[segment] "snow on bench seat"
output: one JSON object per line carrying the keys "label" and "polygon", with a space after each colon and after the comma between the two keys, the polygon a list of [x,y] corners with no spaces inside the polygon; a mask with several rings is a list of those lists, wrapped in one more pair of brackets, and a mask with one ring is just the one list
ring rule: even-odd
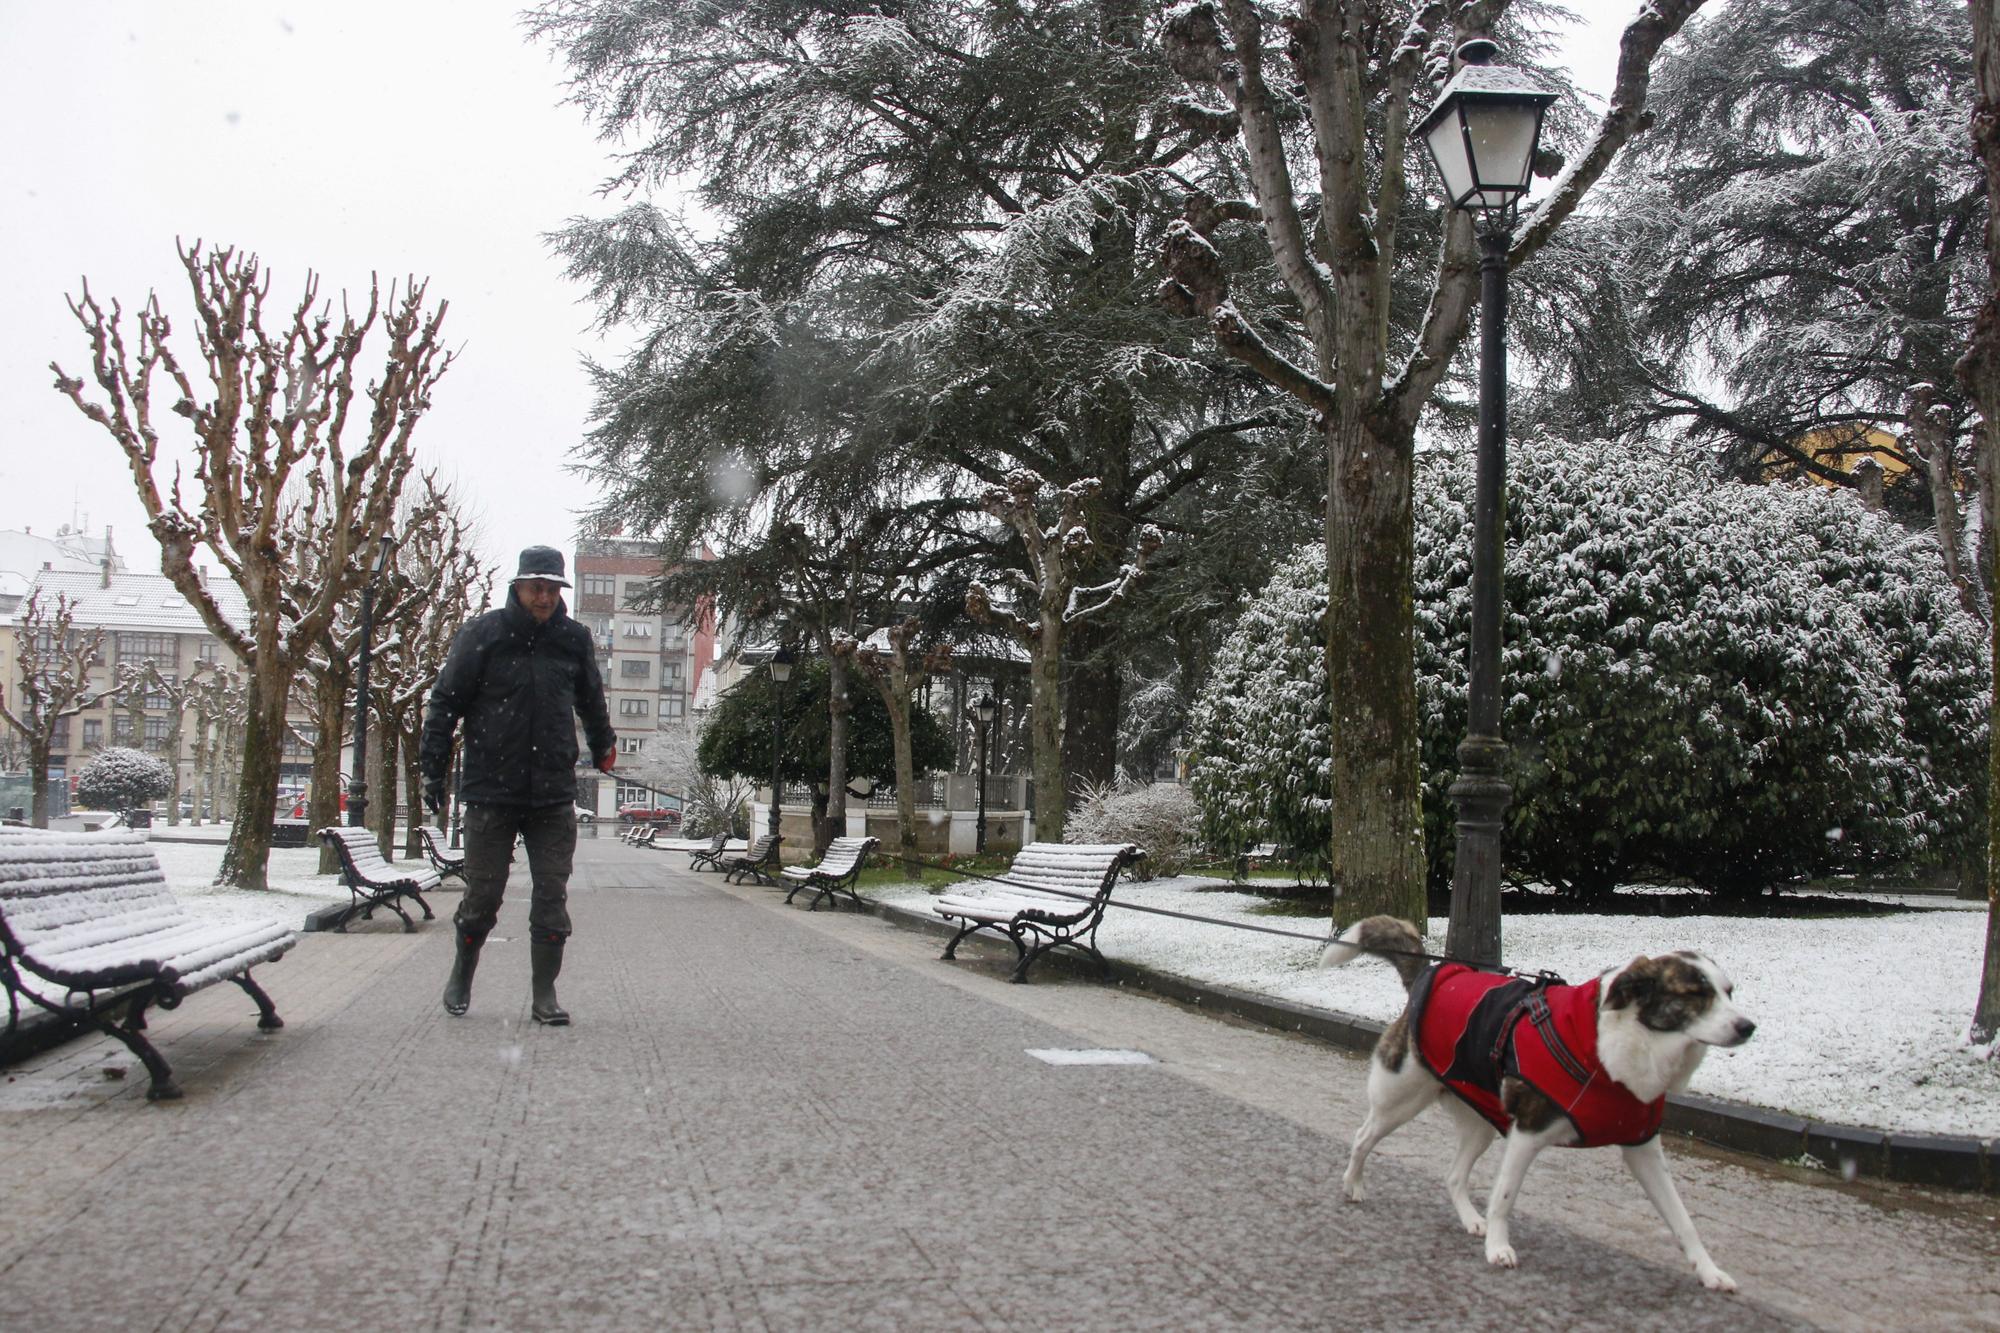
{"label": "snow on bench seat", "polygon": [[941,956],[952,960],[959,942],[979,930],[992,930],[1006,934],[1016,947],[1018,960],[1010,981],[1023,982],[1034,959],[1054,948],[1068,946],[1091,955],[1108,974],[1108,965],[1094,945],[1094,936],[1121,868],[1145,855],[1142,849],[1133,844],[1098,844],[1082,845],[1035,843],[1021,849],[1004,875],[970,888],[939,897],[931,906],[939,916],[964,923]]}
{"label": "snow on bench seat", "polygon": [[[123,1041],[152,1074],[149,1100],[179,1097],[167,1063],[143,1036],[145,1007],[175,1008],[185,996],[222,980],[234,981],[258,1004],[261,1029],[282,1027],[269,999],[250,977],[250,967],[279,958],[297,942],[296,934],[280,923],[215,923],[191,916],[173,896],[154,856],[138,832],[61,833],[9,828],[0,834],[0,974],[8,992],[8,1035],[22,1027],[22,1001],[68,1022],[90,1024]],[[124,1011],[123,1023],[112,1023],[110,1014]]]}
{"label": "snow on bench seat", "polygon": [[835,893],[845,891],[858,910],[863,906],[853,887],[869,855],[879,844],[874,837],[840,837],[832,840],[820,862],[813,866],[797,866],[781,868],[780,875],[792,884],[785,901],[788,905],[801,889],[816,889],[816,895],[808,909],[815,910],[822,901],[836,902]]}
{"label": "snow on bench seat", "polygon": [[355,915],[370,920],[376,906],[385,906],[402,919],[407,933],[415,930],[415,923],[396,901],[400,897],[413,898],[422,910],[425,919],[434,919],[434,913],[421,894],[425,890],[437,890],[442,882],[438,869],[411,861],[392,863],[382,856],[374,831],[358,826],[336,826],[320,829],[318,836],[338,853],[343,878],[353,898],[333,929],[344,932]]}

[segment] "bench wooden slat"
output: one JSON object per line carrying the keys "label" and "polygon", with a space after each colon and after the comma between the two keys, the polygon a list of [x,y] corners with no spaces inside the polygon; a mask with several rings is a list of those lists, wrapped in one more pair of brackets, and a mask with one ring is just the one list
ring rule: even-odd
{"label": "bench wooden slat", "polygon": [[383,857],[373,831],[355,826],[333,826],[319,830],[318,836],[337,852],[344,880],[353,900],[333,929],[344,932],[355,915],[368,920],[377,906],[387,907],[403,920],[406,931],[415,931],[415,923],[396,900],[407,896],[419,905],[425,919],[434,919],[434,914],[421,892],[439,888],[442,879],[438,870],[428,865],[419,867],[414,862],[391,863]]}
{"label": "bench wooden slat", "polygon": [[1018,959],[1010,981],[1023,982],[1034,960],[1055,947],[1072,947],[1093,956],[1108,975],[1109,967],[1093,941],[1120,869],[1145,853],[1132,844],[1035,844],[1020,849],[1007,871],[999,877],[941,897],[931,905],[939,916],[963,923],[942,956],[951,960],[960,941],[981,929],[1005,933],[1016,947]]}
{"label": "bench wooden slat", "polygon": [[[210,922],[189,915],[172,894],[152,852],[138,833],[53,834],[11,829],[0,840],[0,953],[5,954],[9,1034],[21,1026],[22,1001],[67,1023],[85,1022],[123,1042],[149,1070],[151,1101],[180,1096],[169,1066],[142,1034],[144,1008],[154,1004],[172,1006],[188,995],[224,979],[236,983],[258,1004],[260,1029],[282,1028],[270,999],[250,977],[250,967],[282,957],[298,937],[281,923]],[[124,1022],[111,1020],[122,1009]]]}
{"label": "bench wooden slat", "polygon": [[822,901],[837,903],[836,894],[844,891],[858,910],[864,906],[853,887],[868,857],[880,843],[873,837],[848,836],[832,839],[820,862],[815,866],[786,868],[780,873],[793,884],[785,900],[789,904],[802,889],[816,890],[808,910],[816,910]]}

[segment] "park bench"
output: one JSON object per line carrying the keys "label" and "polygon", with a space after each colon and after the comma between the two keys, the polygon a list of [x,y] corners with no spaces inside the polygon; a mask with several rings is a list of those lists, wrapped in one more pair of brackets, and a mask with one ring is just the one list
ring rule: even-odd
{"label": "park bench", "polygon": [[765,834],[755,838],[742,855],[723,858],[722,867],[726,881],[741,882],[739,876],[748,875],[760,884],[776,886],[778,882],[770,872],[776,870],[779,864],[779,850],[783,840],[781,836]]}
{"label": "park bench", "polygon": [[633,844],[638,843],[643,836],[649,834],[652,830],[652,826],[647,824],[633,823],[621,828],[618,835],[621,840]]}
{"label": "park bench", "polygon": [[640,827],[630,840],[632,846],[640,848],[650,848],[654,847],[660,831],[657,825],[648,824]]}
{"label": "park bench", "polygon": [[1033,843],[1021,849],[1004,875],[937,899],[931,906],[940,917],[963,923],[941,956],[953,960],[958,943],[982,929],[1007,935],[1017,949],[1018,961],[1009,981],[1023,983],[1034,960],[1050,950],[1066,945],[1092,956],[1108,976],[1109,965],[1094,945],[1094,936],[1121,868],[1145,855],[1142,849],[1132,844],[1076,845]]}
{"label": "park bench", "polygon": [[0,980],[7,992],[9,1037],[22,1027],[24,1000],[65,1028],[91,1026],[124,1043],[151,1075],[148,1100],[173,1100],[183,1095],[167,1062],[144,1036],[146,1008],[174,1009],[189,995],[224,979],[239,985],[259,1008],[258,1028],[268,1031],[284,1026],[268,996],[250,976],[250,967],[277,959],[294,946],[298,936],[280,923],[207,922],[189,914],[174,897],[145,839],[133,833],[56,833],[10,828],[0,832]]}
{"label": "park bench", "polygon": [[462,851],[455,851],[450,848],[447,836],[443,829],[429,825],[421,825],[418,830],[420,841],[427,859],[438,874],[441,885],[443,879],[455,876],[463,883],[467,883],[464,870],[465,857]]}
{"label": "park bench", "polygon": [[333,929],[344,932],[355,915],[368,920],[377,906],[387,907],[403,920],[406,931],[415,931],[415,923],[396,900],[405,897],[415,900],[427,920],[435,918],[421,891],[438,889],[442,880],[438,870],[406,861],[399,865],[390,863],[381,854],[374,831],[356,826],[334,826],[320,830],[319,837],[335,850],[340,860],[342,876],[352,895],[352,904],[342,913]]}
{"label": "park bench", "polygon": [[779,874],[792,885],[785,900],[789,905],[800,890],[813,889],[817,894],[808,906],[814,911],[823,900],[837,904],[836,893],[844,891],[857,908],[864,907],[853,887],[870,853],[878,846],[878,839],[871,837],[840,837],[832,840],[819,863],[813,866],[784,867]]}
{"label": "park bench", "polygon": [[699,871],[710,869],[722,870],[722,860],[729,838],[729,832],[725,829],[714,834],[706,848],[697,848],[690,851],[690,871]]}

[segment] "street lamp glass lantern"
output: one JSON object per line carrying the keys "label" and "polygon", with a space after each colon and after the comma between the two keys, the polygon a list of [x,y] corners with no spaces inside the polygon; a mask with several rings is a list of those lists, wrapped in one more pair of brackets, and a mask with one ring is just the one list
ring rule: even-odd
{"label": "street lamp glass lantern", "polygon": [[1416,128],[1442,178],[1450,206],[1491,213],[1510,210],[1528,189],[1545,112],[1558,96],[1540,88],[1527,72],[1513,67],[1486,63],[1498,49],[1492,42],[1481,39],[1463,43],[1457,53],[1464,63],[1445,88],[1438,101]]}
{"label": "street lamp glass lantern", "polygon": [[770,659],[769,665],[772,678],[777,684],[784,684],[789,680],[795,659],[789,647],[780,646]]}
{"label": "street lamp glass lantern", "polygon": [[372,576],[379,579],[390,563],[395,547],[395,539],[387,534],[380,537],[375,561],[372,568]]}
{"label": "street lamp glass lantern", "polygon": [[990,693],[985,693],[974,703],[974,711],[980,723],[985,724],[990,723],[995,715],[996,707],[995,701]]}

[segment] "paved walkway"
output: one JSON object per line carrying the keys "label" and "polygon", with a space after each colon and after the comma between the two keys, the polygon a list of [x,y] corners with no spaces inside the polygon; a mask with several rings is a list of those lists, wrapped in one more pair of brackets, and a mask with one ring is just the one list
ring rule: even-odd
{"label": "paved walkway", "polygon": [[[436,1002],[451,948],[448,930],[315,935],[263,974],[289,1028],[260,1037],[236,988],[212,987],[153,1027],[189,1095],[179,1105],[147,1106],[142,1073],[114,1042],[81,1041],[7,1074],[0,1105],[0,1323],[36,1333],[95,1328],[1282,1329],[1353,1327],[1547,1328],[2000,1327],[2000,1238],[1995,1201],[1827,1183],[1677,1147],[1676,1175],[1714,1253],[1744,1288],[1733,1300],[1703,1292],[1613,1153],[1551,1153],[1536,1167],[1518,1216],[1519,1272],[1490,1271],[1444,1201],[1445,1118],[1421,1120],[1377,1154],[1367,1206],[1338,1204],[1336,1182],[1360,1111],[1363,1063],[1323,1047],[1056,974],[1009,987],[999,954],[940,964],[937,939],[865,916],[784,908],[777,893],[677,871],[685,858],[586,840],[571,901],[578,932],[560,990],[578,1025],[542,1031],[526,1021],[525,891],[511,899],[484,958],[470,1016],[452,1021]],[[1027,1050],[1142,1049],[1158,1064],[1052,1067]]]}

